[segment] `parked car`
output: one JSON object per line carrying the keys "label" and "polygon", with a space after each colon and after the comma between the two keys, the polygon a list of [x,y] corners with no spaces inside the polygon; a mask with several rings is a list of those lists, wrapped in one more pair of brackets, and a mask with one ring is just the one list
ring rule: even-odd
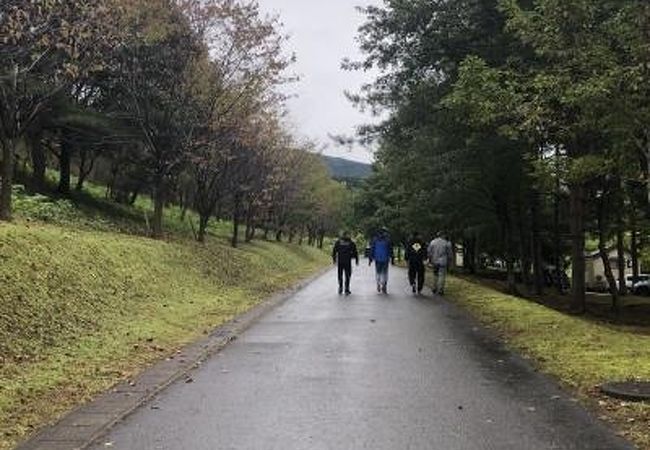
{"label": "parked car", "polygon": [[632,275],[626,276],[626,287],[633,293],[639,295],[650,295],[650,274],[640,274],[637,278]]}

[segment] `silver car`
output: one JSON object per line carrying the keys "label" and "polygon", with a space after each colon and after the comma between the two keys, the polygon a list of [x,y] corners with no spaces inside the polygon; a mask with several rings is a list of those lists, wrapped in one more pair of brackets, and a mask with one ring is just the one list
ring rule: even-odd
{"label": "silver car", "polygon": [[650,274],[640,274],[637,278],[632,275],[626,276],[626,286],[630,292],[639,295],[650,295]]}

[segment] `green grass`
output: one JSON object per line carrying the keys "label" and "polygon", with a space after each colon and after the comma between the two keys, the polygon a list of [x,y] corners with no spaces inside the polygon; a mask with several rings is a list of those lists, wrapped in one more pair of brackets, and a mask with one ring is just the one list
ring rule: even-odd
{"label": "green grass", "polygon": [[271,293],[290,286],[327,263],[328,257],[318,249],[257,241],[234,250],[226,244],[228,223],[214,223],[207,245],[193,242],[187,225],[180,221],[177,208],[169,208],[166,225],[171,232],[166,241],[156,241],[143,236],[147,203],[129,209],[101,199],[90,192],[66,201],[18,194],[16,204],[16,223],[0,225],[0,449],[10,448],[20,439],[84,401],[143,368],[256,304]]}
{"label": "green grass", "polygon": [[[100,231],[108,231],[145,236],[150,234],[150,222],[152,215],[152,200],[148,197],[141,194],[133,206],[117,203],[105,197],[105,188],[88,182],[82,192],[72,191],[68,197],[57,196],[52,189],[52,195],[30,195],[22,185],[14,186],[14,214],[18,219]],[[198,216],[189,210],[185,221],[181,219],[181,211],[178,206],[170,205],[164,211],[165,232],[170,236],[193,237],[192,224],[196,227]],[[229,224],[213,221],[208,231],[211,235],[226,239],[230,230]]]}
{"label": "green grass", "polygon": [[451,277],[448,291],[449,297],[467,309],[482,322],[498,332],[512,348],[531,358],[540,370],[556,377],[565,385],[575,390],[579,397],[597,410],[602,419],[611,421],[641,448],[650,450],[650,404],[621,402],[604,398],[599,393],[598,386],[606,381],[643,379],[650,380],[650,334],[647,328],[619,326],[568,315],[538,304],[507,295],[476,282]]}

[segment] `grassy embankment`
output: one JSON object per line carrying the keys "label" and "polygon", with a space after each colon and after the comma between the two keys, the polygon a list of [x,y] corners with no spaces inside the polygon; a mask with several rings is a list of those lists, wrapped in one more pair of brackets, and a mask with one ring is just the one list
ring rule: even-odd
{"label": "grassy embankment", "polygon": [[540,370],[557,378],[576,393],[577,397],[594,410],[604,420],[611,422],[642,449],[650,449],[650,404],[624,402],[607,398],[601,395],[598,386],[607,381],[618,380],[650,379],[650,328],[617,325],[597,320],[572,316],[536,303],[504,294],[486,285],[464,279],[452,278],[448,290],[449,297],[468,310],[482,322],[500,334],[510,347],[529,357]]}
{"label": "grassy embankment", "polygon": [[177,220],[178,211],[170,208],[166,228],[174,230],[164,242],[145,238],[147,201],[134,208],[116,206],[87,193],[73,201],[55,201],[18,195],[16,222],[0,225],[0,449],[9,448],[32,431],[119,381],[131,376],[154,361],[174,353],[178,347],[195,339],[239,313],[248,309],[273,292],[287,287],[323,266],[328,260],[322,251],[296,245],[256,242],[232,250],[227,244],[228,224],[213,225],[207,245],[200,245],[192,241],[188,223]]}

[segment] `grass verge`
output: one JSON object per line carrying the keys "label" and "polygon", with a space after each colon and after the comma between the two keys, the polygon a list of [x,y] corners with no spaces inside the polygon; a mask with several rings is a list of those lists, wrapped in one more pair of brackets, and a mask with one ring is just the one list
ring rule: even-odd
{"label": "grass verge", "polygon": [[0,225],[0,449],[7,449],[39,427],[54,420],[67,411],[121,380],[128,378],[156,360],[166,357],[182,346],[258,303],[272,292],[288,287],[323,266],[328,260],[324,252],[296,245],[256,242],[235,250],[219,239],[212,239],[205,245],[196,244],[191,239],[177,238],[171,241],[156,241],[147,238],[91,229],[65,227],[37,222],[19,222]]}
{"label": "grass verge", "polygon": [[650,379],[650,334],[647,328],[612,325],[565,314],[539,304],[504,294],[477,282],[451,277],[448,289],[448,297],[465,308],[482,322],[499,334],[511,348],[529,357],[540,370],[557,378],[566,386],[575,391],[577,396],[589,407],[594,409],[600,418],[615,425],[623,435],[635,443],[642,449],[650,450],[650,404],[624,402],[610,399],[600,395],[599,386],[606,381],[619,380]]}

